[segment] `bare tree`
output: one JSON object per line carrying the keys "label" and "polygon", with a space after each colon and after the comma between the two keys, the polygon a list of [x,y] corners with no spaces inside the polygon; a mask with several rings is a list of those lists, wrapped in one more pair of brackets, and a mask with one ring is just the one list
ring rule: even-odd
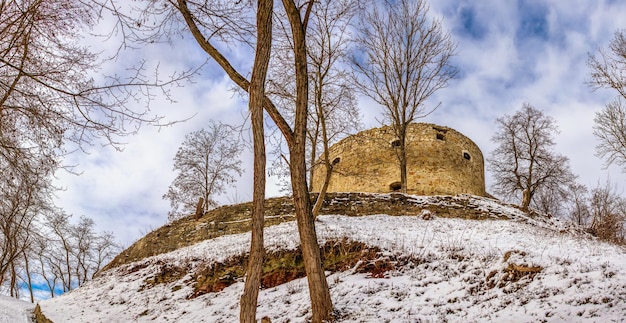
{"label": "bare tree", "polygon": [[618,194],[608,180],[603,187],[599,183],[591,192],[590,196],[589,207],[591,218],[589,229],[592,233],[601,238],[616,243],[622,243],[626,242],[626,200]]}
{"label": "bare tree", "polygon": [[266,170],[266,159],[263,110],[263,103],[265,96],[265,85],[270,58],[272,39],[272,28],[273,0],[259,0],[257,12],[257,45],[249,90],[249,108],[251,115],[251,121],[253,129],[254,166],[253,203],[250,252],[244,288],[240,303],[240,322],[251,323],[256,323],[256,309],[258,301],[258,293],[261,283],[263,260],[265,252],[263,235],[264,225]]}
{"label": "bare tree", "polygon": [[538,190],[535,194],[533,199],[531,202],[530,207],[546,215],[551,216],[563,217],[566,211],[569,202],[569,198],[568,191],[565,189],[556,188],[558,189],[546,189]]}
{"label": "bare tree", "polygon": [[[354,132],[359,127],[360,117],[356,103],[355,86],[348,68],[349,50],[351,35],[349,31],[350,23],[358,11],[360,0],[342,0],[338,1],[324,0],[317,2],[312,9],[307,28],[307,47],[309,78],[309,115],[307,125],[307,166],[309,170],[309,189],[312,189],[313,171],[326,171],[325,182],[321,188],[313,210],[315,217],[319,212],[332,172],[333,164],[328,155],[328,147],[343,137]],[[293,46],[289,30],[282,24],[277,42],[279,45],[274,55],[268,94],[278,102],[284,111],[280,111],[289,118],[293,119],[293,108],[295,104],[295,96],[294,71],[290,64],[293,60]],[[285,179],[290,171],[282,150],[278,152],[278,160],[274,163],[273,172]]]}
{"label": "bare tree", "polygon": [[294,60],[296,80],[296,92],[295,117],[292,134],[283,133],[289,146],[291,179],[294,204],[305,269],[306,270],[313,315],[312,322],[322,322],[332,319],[333,308],[329,290],[322,264],[320,251],[317,238],[306,177],[307,173],[306,164],[306,135],[309,97],[306,40],[306,28],[314,1],[305,2],[304,9],[304,17],[301,12],[302,7],[297,6],[293,0],[283,0],[283,5],[288,18],[293,39],[294,49]]}
{"label": "bare tree", "polygon": [[531,202],[530,206],[534,209],[547,215],[562,218],[572,218],[576,214],[581,217],[585,215],[580,212],[584,212],[580,203],[584,202],[586,191],[586,187],[576,182],[577,177],[572,174],[562,179],[562,184],[557,186],[548,186],[540,187],[536,192]]}
{"label": "bare tree", "polygon": [[90,278],[91,279],[110,261],[121,251],[121,247],[115,240],[113,233],[108,231],[105,231],[96,237],[93,250],[94,257],[93,258],[93,270],[92,274]]}
{"label": "bare tree", "polygon": [[38,268],[34,269],[34,272],[38,274],[45,282],[51,298],[55,297],[56,288],[59,278],[53,269],[50,265],[52,262],[52,254],[53,246],[50,244],[49,237],[42,235],[37,235],[34,244],[32,257],[38,262]]}
{"label": "bare tree", "polygon": [[334,163],[330,160],[329,153],[330,145],[358,128],[360,118],[356,104],[355,87],[348,72],[340,65],[348,55],[349,35],[347,30],[350,22],[356,12],[358,2],[349,0],[345,1],[337,1],[325,0],[314,7],[307,41],[309,62],[312,105],[307,133],[310,144],[310,164],[309,188],[313,177],[313,171],[318,158],[323,165],[326,173],[325,179],[313,208],[313,214],[316,218],[321,208],[333,171]]}
{"label": "bare tree", "polygon": [[614,37],[609,46],[609,51],[602,49],[598,49],[598,56],[590,54],[587,62],[591,70],[591,79],[589,83],[594,89],[603,88],[610,88],[618,92],[619,96],[626,99],[626,30],[620,30],[615,33]]}
{"label": "bare tree", "polygon": [[527,210],[536,194],[541,191],[559,192],[558,195],[566,194],[567,188],[575,179],[575,175],[570,171],[568,158],[553,151],[554,137],[558,132],[554,119],[533,107],[529,103],[524,103],[521,110],[517,112],[512,116],[507,115],[497,120],[498,130],[491,140],[498,145],[488,160],[490,169],[494,176],[494,183],[492,187],[495,192],[509,198],[521,192],[520,206],[523,210]]}
{"label": "bare tree", "polygon": [[360,77],[356,83],[364,95],[368,96],[383,107],[384,122],[390,124],[398,140],[396,153],[399,160],[401,189],[406,193],[407,183],[407,166],[405,145],[408,125],[412,122],[431,113],[438,105],[431,109],[425,107],[426,101],[433,93],[442,88],[457,74],[457,69],[451,66],[450,58],[456,54],[456,45],[451,39],[450,34],[444,32],[441,20],[433,20],[428,17],[429,6],[425,0],[403,0],[397,1],[385,0],[382,9],[375,5],[366,11],[360,24],[359,35],[357,39],[358,51],[365,55],[353,57],[354,65]]}
{"label": "bare tree", "polygon": [[614,163],[625,169],[626,165],[626,110],[621,99],[617,98],[612,102],[608,103],[602,111],[597,112],[594,121],[594,128],[593,133],[598,138],[599,142],[596,147],[597,155],[602,158],[606,158],[606,164],[609,165]]}
{"label": "bare tree", "polygon": [[92,274],[95,272],[94,263],[94,252],[96,240],[96,233],[94,230],[95,223],[92,219],[84,216],[81,216],[78,223],[72,227],[70,232],[73,239],[73,256],[75,257],[76,261],[74,269],[74,275],[79,286],[91,279]]}
{"label": "bare tree", "polygon": [[[153,80],[143,76],[145,71],[141,64],[124,75],[106,77],[97,82],[99,70],[103,61],[82,42],[83,33],[97,24],[99,9],[92,1],[32,0],[0,1],[0,170],[0,215],[2,219],[2,242],[6,243],[0,263],[1,278],[10,277],[10,290],[15,290],[19,272],[26,271],[23,279],[30,280],[32,258],[33,237],[40,235],[42,228],[34,225],[43,223],[42,215],[54,208],[50,197],[55,188],[51,184],[51,176],[62,166],[63,144],[70,142],[81,148],[100,140],[119,148],[119,137],[135,133],[140,125],[147,123],[158,125],[160,118],[150,115],[148,108],[135,108],[144,98],[146,105],[153,99],[156,91],[161,91],[169,99],[165,85],[175,84],[189,74],[183,73],[161,81],[155,72]],[[65,269],[62,277],[69,279]]]}
{"label": "bare tree", "polygon": [[186,135],[184,141],[174,157],[174,170],[178,173],[163,198],[169,200],[172,208],[168,215],[171,220],[194,213],[198,199],[202,197],[201,214],[217,205],[214,196],[225,192],[227,185],[235,182],[234,174],[241,175],[243,171],[239,157],[242,147],[232,129],[227,125],[219,123],[211,122],[206,130],[202,129]]}
{"label": "bare tree", "polygon": [[1,93],[0,98],[0,124],[1,129],[0,148],[4,152],[25,146],[16,146],[6,142],[11,139],[30,143],[27,147],[38,148],[43,156],[52,156],[62,140],[70,140],[80,144],[92,142],[95,138],[103,138],[109,143],[116,145],[119,136],[135,133],[142,123],[158,123],[160,118],[149,115],[149,111],[131,106],[142,99],[138,92],[144,95],[146,105],[153,99],[156,89],[169,98],[165,85],[175,84],[189,74],[173,75],[165,80],[144,78],[144,66],[129,68],[132,74],[106,77],[104,82],[96,83],[93,77],[104,62],[86,46],[81,45],[82,32],[96,24],[99,11],[92,1],[26,0],[22,1],[2,1],[0,8],[0,80]]}
{"label": "bare tree", "polygon": [[[46,162],[42,162],[33,158],[22,158],[23,154],[11,154],[8,159],[13,164],[7,166],[7,158],[0,160],[0,165],[5,166],[0,177],[0,286],[4,283],[7,274],[13,272],[17,262],[21,260],[24,253],[30,246],[37,229],[35,223],[39,214],[48,210],[51,203],[52,186],[46,174],[51,171]],[[11,278],[10,289],[14,290],[16,281],[14,275],[10,274]],[[28,169],[36,170],[37,172],[25,171]],[[11,167],[19,164],[18,168]]]}
{"label": "bare tree", "polygon": [[71,234],[71,226],[69,222],[71,215],[61,212],[55,212],[50,214],[49,218],[47,219],[50,230],[50,241],[54,241],[56,248],[54,263],[50,264],[57,267],[56,269],[62,284],[62,287],[64,292],[71,290],[78,285],[72,283],[76,281],[74,274],[76,272],[72,270],[76,262],[73,256],[73,246]]}
{"label": "bare tree", "polygon": [[92,279],[95,273],[99,271],[103,264],[111,260],[119,252],[119,247],[114,241],[110,232],[99,233],[95,231],[95,224],[93,220],[85,216],[81,216],[77,223],[71,224],[71,216],[59,210],[53,210],[46,214],[45,219],[40,225],[42,229],[34,235],[28,256],[28,261],[34,265],[29,268],[24,268],[27,278],[33,274],[38,275],[44,279],[50,292],[50,296],[54,297],[58,288],[65,292],[71,290]]}
{"label": "bare tree", "polygon": [[[131,32],[127,33],[134,41],[155,42],[167,40],[174,34],[190,35],[197,42],[201,49],[219,65],[230,79],[242,90],[246,92],[250,90],[250,80],[244,77],[251,72],[241,72],[242,66],[233,64],[234,59],[226,57],[230,53],[227,49],[236,47],[243,51],[256,47],[251,45],[260,40],[256,39],[257,23],[253,19],[261,6],[254,6],[245,1],[222,2],[175,0],[145,0],[141,12],[136,15],[117,13],[121,24]],[[296,97],[293,121],[288,122],[268,95],[263,97],[263,107],[282,134],[289,149],[289,160],[295,212],[297,220],[305,268],[308,280],[314,323],[332,318],[332,303],[321,260],[320,250],[316,235],[314,221],[312,214],[306,177],[307,173],[305,153],[308,110],[308,72],[306,48],[306,27],[314,2],[284,0],[283,4],[293,41],[294,61],[292,66],[295,70]]]}
{"label": "bare tree", "polygon": [[589,200],[588,191],[587,187],[581,184],[577,184],[572,187],[570,200],[571,201],[569,209],[569,217],[571,221],[581,226],[587,226],[590,216],[590,212],[588,200]]}
{"label": "bare tree", "polygon": [[619,96],[613,101],[607,104],[605,108],[601,111],[596,113],[594,129],[594,135],[600,140],[596,148],[598,156],[606,159],[607,166],[614,163],[626,170],[626,108],[623,103],[622,99],[626,99],[626,31],[622,30],[616,33],[607,50],[599,49],[597,55],[590,54],[587,63],[591,70],[591,79],[588,83],[595,90],[601,88],[609,88],[617,91]]}

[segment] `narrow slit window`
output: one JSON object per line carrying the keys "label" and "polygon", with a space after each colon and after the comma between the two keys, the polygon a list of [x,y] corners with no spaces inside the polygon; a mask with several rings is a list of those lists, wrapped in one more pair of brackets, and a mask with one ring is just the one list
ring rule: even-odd
{"label": "narrow slit window", "polygon": [[463,158],[467,160],[471,160],[471,155],[467,152],[463,152]]}
{"label": "narrow slit window", "polygon": [[334,159],[331,164],[334,165],[338,164],[340,161],[341,160],[340,157],[338,157]]}

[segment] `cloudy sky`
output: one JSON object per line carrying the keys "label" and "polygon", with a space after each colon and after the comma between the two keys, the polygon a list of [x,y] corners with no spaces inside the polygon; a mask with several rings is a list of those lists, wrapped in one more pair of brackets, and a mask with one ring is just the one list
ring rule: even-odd
{"label": "cloudy sky", "polygon": [[[561,132],[556,139],[558,151],[567,156],[581,183],[591,186],[608,178],[621,188],[625,178],[617,167],[604,168],[603,161],[594,156],[596,141],[592,134],[593,115],[616,95],[608,89],[592,92],[585,82],[590,74],[586,62],[589,53],[608,45],[616,30],[626,28],[626,2],[610,0],[529,1],[523,0],[440,0],[431,2],[431,15],[444,18],[444,25],[458,44],[458,53],[453,62],[460,69],[459,77],[434,95],[427,104],[435,105],[441,102],[440,108],[422,121],[453,127],[474,140],[487,158],[495,146],[490,140],[494,132],[496,118],[512,114],[527,102],[554,118]],[[68,157],[67,164],[77,164],[80,176],[58,173],[58,184],[65,188],[58,196],[57,204],[76,217],[84,214],[94,219],[99,229],[112,231],[123,245],[127,246],[148,232],[166,223],[169,204],[161,198],[176,174],[172,173],[173,158],[186,133],[200,129],[211,119],[241,125],[246,117],[247,104],[232,90],[232,84],[215,64],[209,63],[192,83],[172,90],[175,104],[158,97],[151,105],[152,111],[174,121],[194,116],[191,120],[165,128],[143,127],[137,135],[125,138],[124,150],[120,152],[108,146],[95,145],[87,149],[88,154],[77,152]],[[192,41],[175,39],[173,46],[164,45],[129,52],[105,68],[105,73],[125,68],[144,58],[151,66],[159,65],[162,74],[198,65],[207,58]],[[224,204],[251,200],[251,154],[247,150],[242,157],[247,171],[231,189],[218,199]],[[365,129],[380,126],[381,108],[361,97],[359,103]],[[270,196],[280,195],[275,185],[276,178],[270,178],[267,191]],[[252,59],[234,49],[238,60]],[[487,186],[492,179],[487,172]]]}

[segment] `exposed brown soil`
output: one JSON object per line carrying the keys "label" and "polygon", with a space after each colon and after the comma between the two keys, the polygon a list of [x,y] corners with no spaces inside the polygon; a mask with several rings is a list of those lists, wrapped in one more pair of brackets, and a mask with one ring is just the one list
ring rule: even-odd
{"label": "exposed brown soil", "polygon": [[[325,270],[333,273],[350,269],[356,267],[355,272],[364,273],[371,273],[373,277],[380,277],[386,271],[392,269],[394,265],[368,265],[372,263],[379,264],[380,249],[368,247],[364,243],[349,241],[345,239],[340,241],[330,241],[321,246],[322,258]],[[214,263],[194,274],[194,291],[189,297],[193,298],[207,293],[218,292],[238,281],[244,276],[247,263],[247,256],[237,256],[221,263]],[[300,248],[295,250],[283,250],[269,253],[265,256],[261,281],[261,288],[271,288],[305,276],[304,266]]]}
{"label": "exposed brown soil", "polygon": [[[242,279],[245,275],[248,259],[248,255],[237,255],[225,261],[212,263],[195,270],[187,267],[180,267],[160,261],[155,264],[159,267],[158,272],[145,279],[141,289],[149,288],[154,285],[171,283],[178,281],[186,275],[190,274],[191,278],[183,283],[193,287],[194,291],[187,297],[192,298],[209,293],[218,292]],[[406,259],[400,260],[381,255],[380,249],[368,246],[363,243],[345,239],[338,241],[328,241],[321,248],[322,261],[326,271],[333,273],[352,269],[356,273],[366,273],[369,277],[380,278],[385,277],[386,272],[395,269],[398,262],[407,263]],[[270,252],[265,255],[263,265],[261,283],[261,288],[271,288],[305,276],[304,264],[300,248],[293,250],[283,250]],[[179,289],[183,286],[177,285],[173,289]],[[130,272],[136,268],[129,268]]]}

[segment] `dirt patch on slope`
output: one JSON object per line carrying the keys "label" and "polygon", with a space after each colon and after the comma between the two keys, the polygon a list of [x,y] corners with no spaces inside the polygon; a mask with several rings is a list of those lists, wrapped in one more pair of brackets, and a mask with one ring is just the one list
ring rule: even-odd
{"label": "dirt patch on slope", "polygon": [[[190,277],[183,282],[187,285],[193,286],[193,292],[187,297],[194,298],[209,293],[218,292],[231,285],[243,279],[247,267],[248,255],[237,255],[225,261],[211,263],[194,270],[188,267],[181,267],[168,263],[163,262],[157,263],[159,270],[154,274],[144,280],[140,290],[146,289],[156,285],[176,282],[191,272]],[[363,243],[345,239],[338,241],[328,241],[320,248],[324,269],[332,273],[353,269],[355,273],[367,273],[370,277],[383,278],[385,273],[395,268],[395,261],[387,256],[382,256],[380,248],[370,247]],[[283,250],[269,252],[265,255],[262,269],[261,288],[271,288],[306,276],[301,249]],[[177,290],[183,287],[177,284],[173,289]]]}

